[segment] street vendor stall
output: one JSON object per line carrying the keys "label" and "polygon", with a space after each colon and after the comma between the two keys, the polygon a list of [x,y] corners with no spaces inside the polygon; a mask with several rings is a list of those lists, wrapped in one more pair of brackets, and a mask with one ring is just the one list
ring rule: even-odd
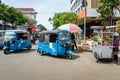
{"label": "street vendor stall", "polygon": [[113,41],[114,35],[113,37],[114,33],[114,32],[109,31],[105,31],[101,30],[101,31],[96,32],[94,36],[94,40],[92,45],[92,49],[95,57],[97,61],[97,62],[102,59],[111,59],[112,61],[113,57]]}

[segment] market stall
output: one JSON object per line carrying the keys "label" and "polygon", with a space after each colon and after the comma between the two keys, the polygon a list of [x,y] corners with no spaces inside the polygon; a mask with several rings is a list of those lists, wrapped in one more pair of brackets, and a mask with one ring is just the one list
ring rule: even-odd
{"label": "market stall", "polygon": [[101,30],[99,31],[94,33],[94,40],[92,45],[92,49],[95,57],[97,61],[97,62],[102,59],[111,59],[112,61],[113,57],[113,43],[114,35],[113,37],[114,33],[114,32],[109,31],[111,30],[107,30],[105,31]]}

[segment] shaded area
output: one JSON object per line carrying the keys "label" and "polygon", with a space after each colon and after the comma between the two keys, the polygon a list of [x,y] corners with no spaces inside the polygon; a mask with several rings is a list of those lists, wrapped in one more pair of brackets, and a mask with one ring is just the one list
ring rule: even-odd
{"label": "shaded area", "polygon": [[[44,57],[47,56],[47,57],[58,58],[58,59],[66,59],[66,60],[70,60],[64,55],[62,56],[62,55],[54,56],[49,54],[49,53],[45,53],[42,56],[44,56]],[[81,56],[75,55],[75,54],[72,54],[72,59],[71,60],[75,60]],[[39,54],[39,53],[38,53]],[[41,56],[41,55],[40,55]]]}

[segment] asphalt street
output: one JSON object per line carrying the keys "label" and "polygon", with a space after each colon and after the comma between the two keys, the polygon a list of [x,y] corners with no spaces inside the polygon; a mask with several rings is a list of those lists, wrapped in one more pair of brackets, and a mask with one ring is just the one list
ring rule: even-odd
{"label": "asphalt street", "polygon": [[30,50],[14,51],[7,55],[3,54],[3,52],[4,51],[0,50],[0,80],[120,80],[120,61],[117,63],[113,62],[105,61],[98,63],[96,63],[96,59],[94,57],[92,52],[85,52],[73,53],[73,59],[71,60],[69,60],[62,56],[56,57],[48,55],[40,56],[37,52],[37,45],[33,45],[32,49]]}

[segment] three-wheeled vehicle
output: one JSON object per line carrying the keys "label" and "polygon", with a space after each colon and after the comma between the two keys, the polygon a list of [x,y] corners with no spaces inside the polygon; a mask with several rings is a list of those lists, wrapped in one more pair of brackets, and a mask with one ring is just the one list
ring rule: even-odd
{"label": "three-wheeled vehicle", "polygon": [[31,44],[32,46],[30,38],[30,33],[28,31],[22,30],[9,30],[7,31],[6,32],[4,38],[4,43],[3,50],[5,54],[8,54],[10,50],[21,50],[25,48],[29,49],[27,50],[31,49]]}
{"label": "three-wheeled vehicle", "polygon": [[53,30],[51,31],[44,31],[39,34],[38,48],[38,52],[42,55],[45,53],[48,53],[55,56],[62,55],[66,56],[68,59],[72,59],[71,43],[71,41],[70,32],[66,30]]}

